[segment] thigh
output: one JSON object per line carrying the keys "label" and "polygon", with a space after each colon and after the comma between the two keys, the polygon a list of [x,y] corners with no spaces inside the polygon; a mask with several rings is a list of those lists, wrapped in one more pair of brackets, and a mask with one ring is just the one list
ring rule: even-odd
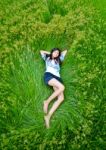
{"label": "thigh", "polygon": [[48,85],[52,86],[56,86],[54,87],[58,88],[64,87],[64,85],[56,79],[54,78],[52,78],[52,79],[48,81]]}

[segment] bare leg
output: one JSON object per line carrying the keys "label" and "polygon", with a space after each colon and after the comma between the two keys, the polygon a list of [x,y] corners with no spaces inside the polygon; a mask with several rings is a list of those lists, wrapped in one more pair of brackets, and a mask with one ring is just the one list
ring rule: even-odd
{"label": "bare leg", "polygon": [[[45,121],[46,123],[46,127],[49,128],[49,121],[51,117],[55,111],[59,106],[64,99],[64,95],[63,92],[58,95],[58,99],[54,104],[50,110],[48,114],[49,115],[44,116]],[[53,85],[53,89],[56,91],[58,89],[54,86]],[[58,103],[58,106],[56,106],[56,102],[57,104]],[[57,102],[57,101],[58,101],[58,102]]]}
{"label": "bare leg", "polygon": [[48,106],[51,101],[62,92],[59,88],[58,90],[57,90],[54,92],[53,93],[48,99],[44,101],[44,112],[47,113]]}
{"label": "bare leg", "polygon": [[[46,127],[49,128],[49,122],[51,117],[56,110],[63,101],[64,99],[64,95],[62,91],[58,97],[57,101],[55,102],[54,103],[48,114],[49,115],[44,116],[45,121],[46,123]],[[55,90],[57,89],[55,88],[54,88]]]}
{"label": "bare leg", "polygon": [[63,91],[64,91],[64,87],[65,89],[64,85],[62,85],[59,81],[54,78],[50,80],[48,84],[51,86],[54,86],[58,88],[54,91],[56,92],[53,92],[51,96],[46,100],[44,102],[44,108],[43,108],[45,113],[47,113],[48,106],[51,101],[56,97]]}
{"label": "bare leg", "polygon": [[64,89],[60,88],[58,89],[54,92],[52,94],[47,100],[46,102],[49,104],[54,98],[60,94],[63,90]]}

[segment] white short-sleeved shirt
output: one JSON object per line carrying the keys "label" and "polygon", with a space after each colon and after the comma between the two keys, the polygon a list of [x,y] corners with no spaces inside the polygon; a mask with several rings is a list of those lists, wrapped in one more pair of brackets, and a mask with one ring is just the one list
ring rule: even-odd
{"label": "white short-sleeved shirt", "polygon": [[[46,60],[46,54],[44,53],[42,53],[41,56],[45,62],[46,66],[46,71],[44,72],[49,72],[59,77],[60,77],[60,67],[59,63],[55,63],[55,61],[53,60],[49,60],[49,58],[48,56]],[[63,61],[65,56],[64,53],[61,53],[60,58],[61,61]]]}

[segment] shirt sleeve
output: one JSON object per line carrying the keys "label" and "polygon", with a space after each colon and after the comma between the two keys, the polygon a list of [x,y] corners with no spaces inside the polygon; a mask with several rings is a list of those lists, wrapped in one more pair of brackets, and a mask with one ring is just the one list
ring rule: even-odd
{"label": "shirt sleeve", "polygon": [[63,53],[61,53],[60,58],[61,61],[63,61],[65,57],[65,54]]}
{"label": "shirt sleeve", "polygon": [[46,59],[46,54],[45,53],[41,53],[41,56],[45,62]]}

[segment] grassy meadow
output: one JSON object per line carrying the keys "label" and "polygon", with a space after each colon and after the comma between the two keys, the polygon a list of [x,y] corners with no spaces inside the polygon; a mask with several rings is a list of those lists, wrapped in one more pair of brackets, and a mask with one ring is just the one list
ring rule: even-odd
{"label": "grassy meadow", "polygon": [[[106,108],[105,104],[106,96],[106,4],[105,0],[78,0],[80,1],[73,0],[22,0],[6,0],[0,2],[0,150],[105,150],[106,145],[105,138],[106,134],[105,117]],[[40,54],[40,50],[45,50],[50,51],[53,47],[58,47],[62,50],[67,49],[68,51],[64,61],[61,67],[61,76],[64,82],[65,88],[65,100],[52,117],[50,125],[50,129],[46,129],[44,121],[43,105],[43,101],[49,97],[54,90],[44,84],[43,76],[45,69],[45,64]],[[52,106],[53,102],[51,102],[50,107]]]}

